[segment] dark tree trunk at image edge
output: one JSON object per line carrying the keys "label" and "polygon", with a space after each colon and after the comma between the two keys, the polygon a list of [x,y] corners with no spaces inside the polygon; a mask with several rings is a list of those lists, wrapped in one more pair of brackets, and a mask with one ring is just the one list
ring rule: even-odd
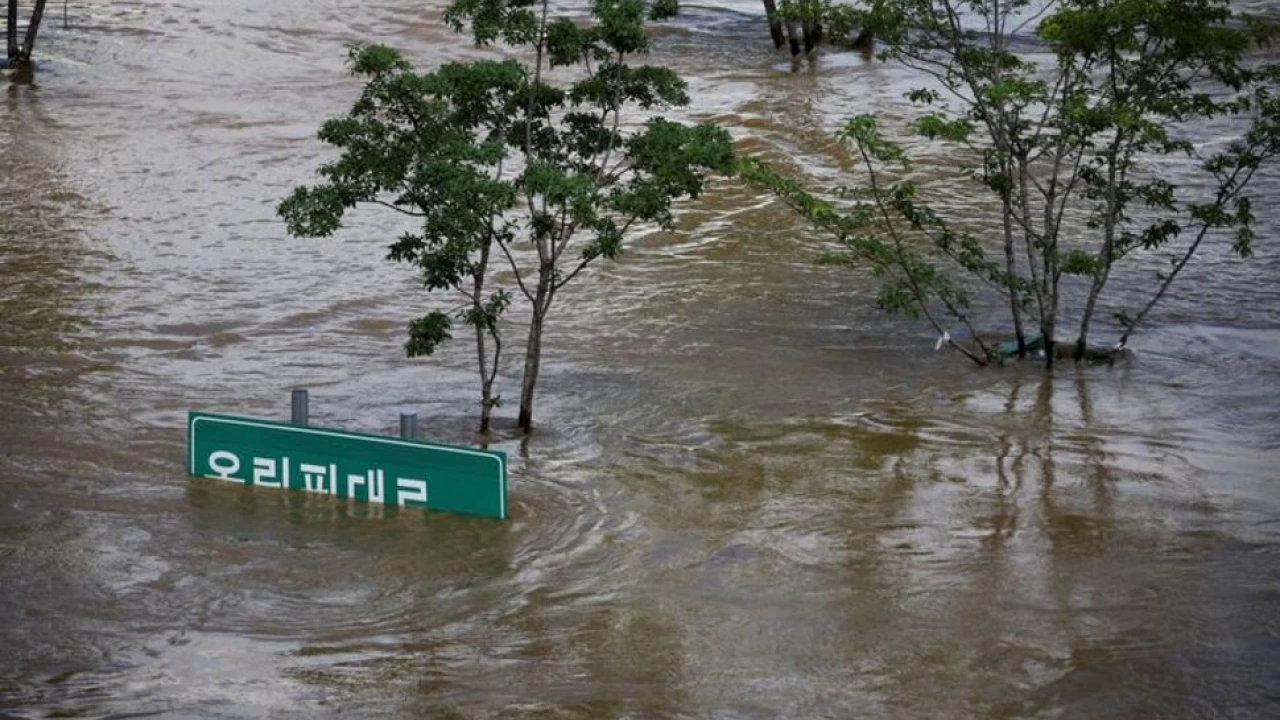
{"label": "dark tree trunk at image edge", "polygon": [[18,0],[8,0],[6,18],[7,57],[11,60],[17,59],[18,54],[17,28],[18,6]]}
{"label": "dark tree trunk at image edge", "polygon": [[786,42],[785,36],[782,24],[777,18],[777,10],[775,0],[763,0],[763,4],[766,11],[766,15],[769,23],[771,36],[776,49],[781,49]]}

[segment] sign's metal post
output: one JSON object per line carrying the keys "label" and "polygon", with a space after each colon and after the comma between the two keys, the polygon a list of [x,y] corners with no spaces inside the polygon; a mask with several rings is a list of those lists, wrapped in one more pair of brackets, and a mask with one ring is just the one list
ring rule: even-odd
{"label": "sign's metal post", "polygon": [[293,425],[306,426],[309,424],[309,401],[308,390],[304,389],[294,389],[292,392],[292,404],[291,421]]}
{"label": "sign's metal post", "polygon": [[418,437],[418,415],[416,411],[400,412],[400,438],[408,440],[416,440]]}

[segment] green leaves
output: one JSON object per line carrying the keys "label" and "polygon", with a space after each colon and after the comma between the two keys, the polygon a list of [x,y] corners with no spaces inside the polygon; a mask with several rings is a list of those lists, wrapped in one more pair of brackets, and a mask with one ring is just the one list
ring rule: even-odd
{"label": "green leaves", "polygon": [[682,106],[688,103],[685,83],[670,69],[647,66],[631,67],[615,62],[606,62],[591,76],[574,84],[569,93],[570,99],[574,104],[594,106],[602,108],[613,109],[627,103],[634,103],[643,109],[665,106]]}
{"label": "green leaves", "polygon": [[1060,261],[1060,268],[1062,273],[1068,275],[1094,276],[1102,271],[1105,262],[1096,258],[1091,254],[1080,250],[1070,250],[1062,254]]}
{"label": "green leaves", "polygon": [[650,7],[649,16],[650,21],[661,22],[675,18],[679,12],[679,5],[678,0],[653,0]]}
{"label": "green leaves", "polygon": [[852,118],[837,135],[842,139],[853,143],[875,160],[882,163],[890,163],[908,167],[910,163],[901,145],[888,140],[880,133],[875,115],[865,114]]}
{"label": "green leaves", "polygon": [[517,46],[530,44],[538,37],[539,20],[533,9],[539,4],[533,0],[454,0],[445,10],[444,21],[457,32],[461,32],[469,27],[477,45],[488,45],[498,40]]}
{"label": "green leaves", "polygon": [[277,212],[286,220],[288,231],[291,235],[302,237],[328,237],[339,228],[344,211],[355,204],[355,200],[344,194],[341,188],[333,186],[305,187],[299,188],[280,204]]}
{"label": "green leaves", "polygon": [[412,70],[411,64],[397,51],[387,46],[373,45],[375,46],[352,46],[349,51],[349,58],[351,69],[353,75],[375,79],[393,73],[402,73]]}
{"label": "green leaves", "polygon": [[[324,122],[318,137],[341,151],[339,158],[319,168],[322,184],[298,188],[278,206],[291,234],[306,237],[328,236],[338,229],[347,210],[364,203],[389,208],[417,227],[400,234],[388,246],[387,259],[416,266],[426,290],[481,290],[491,244],[511,231],[504,215],[517,203],[517,184],[502,174],[512,117],[529,88],[525,69],[513,60],[445,64],[432,73],[418,74],[397,51],[378,45],[351,50],[351,71],[367,81],[349,114]],[[410,323],[406,352],[411,357],[431,354],[450,337],[450,316],[435,311]],[[507,306],[500,290],[486,302],[477,298],[461,317],[484,331],[496,330],[496,318]]]}
{"label": "green leaves", "polygon": [[645,3],[641,0],[591,0],[591,13],[596,23],[593,36],[601,43],[619,55],[646,53],[649,49],[649,42],[644,30],[644,24],[648,15]]}
{"label": "green leaves", "polygon": [[591,36],[569,18],[558,18],[548,24],[546,31],[546,45],[551,67],[570,66],[583,61],[591,47]]}
{"label": "green leaves", "polygon": [[[876,303],[880,309],[915,319],[927,318],[941,334],[942,330],[934,316],[939,312],[965,323],[968,293],[951,279],[951,269],[965,269],[1007,293],[1021,292],[1016,280],[1003,275],[998,265],[987,260],[980,242],[972,236],[954,231],[939,215],[918,200],[916,186],[909,179],[885,185],[881,181],[885,167],[910,165],[902,146],[884,139],[873,116],[863,115],[849,121],[839,136],[854,146],[863,161],[871,187],[842,193],[853,201],[838,203],[816,197],[794,180],[783,177],[759,159],[747,159],[737,163],[740,177],[767,188],[817,227],[832,234],[843,249],[821,255],[819,263],[864,270],[882,281]],[[984,349],[972,354],[977,361],[987,362]]]}
{"label": "green leaves", "polygon": [[916,132],[931,139],[941,139],[953,142],[962,143],[968,141],[975,129],[973,123],[963,118],[952,119],[941,113],[928,113],[917,119],[913,125]]}
{"label": "green leaves", "polygon": [[420,318],[411,321],[409,327],[409,337],[405,344],[406,353],[408,357],[428,356],[434,354],[439,345],[451,338],[451,321],[447,315],[437,310]]}
{"label": "green leaves", "polygon": [[[1086,277],[1080,328],[1081,346],[1114,264],[1135,253],[1177,247],[1172,271],[1162,277],[1145,309],[1126,320],[1125,333],[1137,326],[1207,237],[1229,237],[1233,251],[1248,257],[1255,241],[1253,206],[1246,190],[1258,169],[1280,154],[1280,106],[1273,97],[1280,69],[1251,50],[1274,40],[1278,27],[1235,14],[1227,0],[1069,0],[1044,6],[1019,0],[999,4],[978,0],[868,0],[838,7],[815,0],[784,2],[782,17],[800,22],[820,17],[833,37],[870,29],[887,48],[886,55],[932,81],[906,95],[925,112],[907,122],[915,134],[950,147],[945,156],[963,158],[949,212],[928,204],[909,177],[911,162],[902,142],[886,137],[874,115],[855,116],[837,133],[864,162],[853,188],[819,196],[752,159],[738,163],[741,176],[772,191],[818,228],[830,232],[843,248],[822,261],[867,270],[883,280],[880,307],[921,317],[942,333],[942,313],[967,326],[972,289],[989,289],[1008,302],[1008,323],[1021,337],[1024,314],[1040,324],[1047,344],[1071,299],[1060,286],[1062,276]],[[1158,159],[1165,155],[1182,167],[1199,152],[1197,139],[1186,130],[1213,121],[1216,128],[1247,125],[1238,137],[1201,161],[1203,173],[1179,189]],[[1033,61],[1022,47],[1026,16],[1053,62]],[[980,363],[987,354],[976,331],[977,351],[960,350]]]}

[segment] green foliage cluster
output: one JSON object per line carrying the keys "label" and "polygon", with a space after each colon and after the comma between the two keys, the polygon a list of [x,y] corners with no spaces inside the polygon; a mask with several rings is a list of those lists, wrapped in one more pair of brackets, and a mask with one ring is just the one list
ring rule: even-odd
{"label": "green foliage cluster", "polygon": [[[688,103],[685,83],[670,69],[629,63],[650,49],[645,23],[672,18],[679,9],[673,0],[592,0],[587,22],[550,16],[547,0],[456,0],[446,10],[445,21],[483,45],[500,42],[529,49],[534,58],[448,63],[428,72],[417,71],[398,51],[382,46],[356,47],[350,53],[351,70],[366,83],[350,113],[324,123],[319,138],[341,151],[338,159],[320,168],[321,184],[297,188],[278,208],[294,236],[326,236],[338,230],[346,211],[361,205],[381,206],[413,219],[416,229],[388,244],[388,259],[417,266],[426,290],[456,292],[463,298],[461,307],[434,311],[409,323],[408,355],[430,355],[451,336],[455,320],[475,329],[482,396],[482,432],[488,428],[491,408],[501,401],[493,389],[503,349],[502,316],[516,297],[526,300],[531,312],[521,394],[520,427],[530,429],[544,323],[561,290],[596,261],[616,258],[638,226],[672,228],[675,201],[700,196],[710,173],[730,171],[734,158],[728,133],[710,124],[690,126],[654,116],[635,130],[624,130],[623,117],[632,110],[655,111]],[[550,70],[575,68],[576,81],[549,82]],[[499,268],[514,276],[514,288],[494,288]]]}
{"label": "green foliage cluster", "polygon": [[[966,219],[935,211],[920,200],[912,179],[886,180],[890,167],[899,177],[911,167],[903,147],[882,137],[872,116],[854,118],[841,135],[863,161],[868,183],[843,199],[820,199],[761,163],[746,161],[745,174],[770,189],[847,248],[826,260],[868,268],[884,279],[881,306],[927,319],[940,334],[955,320],[967,328],[970,341],[949,343],[980,365],[1001,357],[977,330],[966,288],[984,287],[1004,296],[1020,356],[1030,344],[1023,324],[1037,324],[1043,345],[1052,349],[1062,316],[1079,319],[1075,358],[1085,358],[1091,322],[1115,264],[1143,252],[1172,251],[1170,270],[1154,277],[1149,299],[1133,313],[1118,313],[1121,348],[1207,239],[1227,237],[1239,256],[1252,254],[1254,214],[1248,188],[1258,169],[1280,154],[1280,100],[1274,92],[1280,69],[1249,54],[1273,40],[1274,27],[1234,11],[1225,0],[873,0],[834,6],[813,1],[795,6],[818,17],[834,35],[869,28],[885,46],[882,59],[904,63],[932,82],[907,94],[923,111],[911,126],[923,138],[956,146],[974,161],[959,171],[977,194],[994,200],[1003,234],[997,243],[958,231]],[[1199,169],[1186,184],[1211,190],[1194,198],[1153,169],[1152,160],[1164,156],[1186,157]],[[1224,147],[1205,150],[1186,130],[1224,119],[1243,129]],[[1087,289],[1076,305],[1062,291],[1063,276],[1079,276]],[[1048,67],[1023,52],[1034,41],[1054,62]]]}
{"label": "green foliage cluster", "polygon": [[[999,214],[999,237],[975,236],[965,219],[934,208],[921,196],[905,146],[886,137],[873,114],[854,117],[839,134],[862,161],[866,180],[823,198],[755,158],[735,163],[728,133],[711,125],[684,125],[653,114],[689,102],[685,83],[670,69],[631,63],[650,49],[645,24],[676,15],[674,0],[591,0],[589,18],[552,17],[548,0],[454,0],[445,21],[483,45],[501,43],[521,49],[527,58],[448,63],[424,73],[387,46],[354,47],[349,62],[365,87],[349,113],[324,123],[319,137],[340,151],[337,159],[321,167],[319,184],[297,188],[278,208],[294,236],[327,236],[338,230],[347,211],[361,205],[379,206],[411,219],[413,229],[388,242],[387,258],[415,266],[427,291],[456,294],[461,304],[434,310],[409,322],[408,355],[432,355],[460,323],[474,332],[484,431],[501,399],[494,388],[502,358],[506,311],[519,301],[530,309],[518,424],[530,429],[545,323],[562,289],[595,263],[616,258],[639,227],[671,229],[677,201],[700,196],[710,175],[735,171],[769,189],[839,243],[822,262],[868,270],[881,280],[880,307],[926,321],[956,350],[981,365],[1011,354],[983,336],[993,321],[974,317],[976,292],[1002,296],[1019,357],[1035,345],[1053,349],[1063,316],[1079,320],[1075,358],[1085,358],[1091,320],[1116,263],[1141,253],[1172,252],[1170,269],[1155,277],[1148,302],[1117,317],[1123,346],[1206,241],[1228,236],[1231,249],[1247,258],[1255,242],[1250,184],[1258,170],[1280,154],[1280,69],[1250,54],[1273,39],[1273,27],[1235,12],[1225,0],[886,0],[834,4],[821,0],[787,0],[780,17],[839,37],[871,31],[886,46],[882,58],[915,68],[931,83],[907,94],[922,110],[910,126],[923,139],[959,147],[971,160],[958,175]],[[1161,156],[1188,158],[1200,171],[1187,184],[1212,189],[1194,197],[1151,168]],[[1207,149],[1184,130],[1224,119],[1242,129],[1230,142]],[[1075,301],[1062,293],[1062,278],[1078,276],[1086,290]],[[1040,62],[1017,49],[1032,40],[1041,47]],[[944,330],[958,323],[968,331],[961,341]],[[650,120],[623,121],[638,110]]]}

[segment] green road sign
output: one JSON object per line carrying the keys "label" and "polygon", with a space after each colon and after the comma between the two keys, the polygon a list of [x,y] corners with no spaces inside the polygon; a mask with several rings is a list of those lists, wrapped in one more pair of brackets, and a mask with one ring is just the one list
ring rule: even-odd
{"label": "green road sign", "polygon": [[188,418],[189,475],[230,481],[248,485],[313,492],[365,502],[423,508],[506,519],[506,457],[504,453],[387,437],[330,430],[240,417],[191,412]]}

